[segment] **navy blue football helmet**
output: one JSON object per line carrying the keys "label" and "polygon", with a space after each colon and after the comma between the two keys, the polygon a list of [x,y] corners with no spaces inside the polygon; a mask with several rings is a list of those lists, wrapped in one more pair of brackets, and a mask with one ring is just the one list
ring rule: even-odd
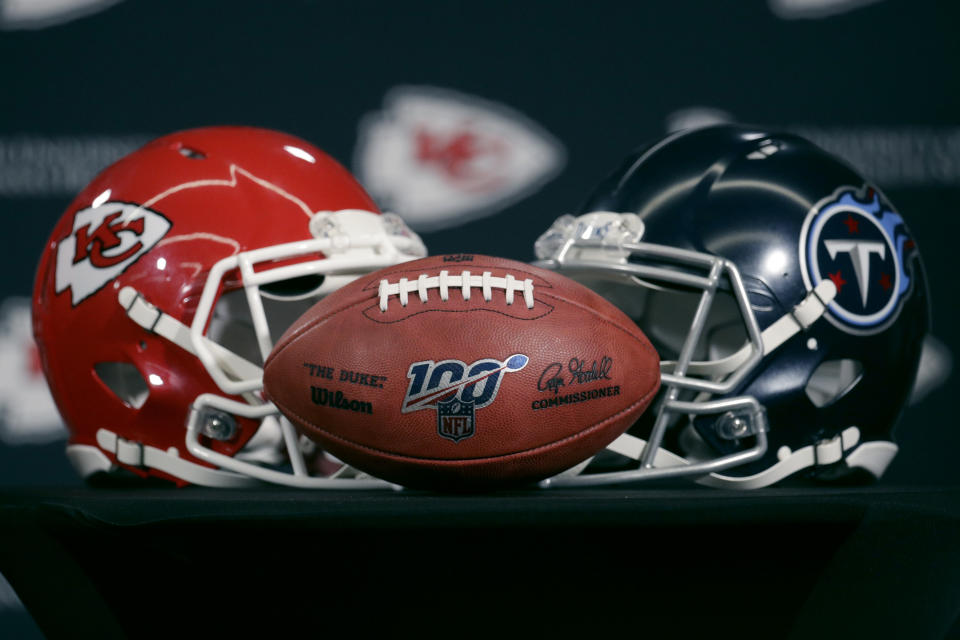
{"label": "navy blue football helmet", "polygon": [[909,398],[929,320],[927,284],[917,247],[903,220],[882,193],[842,161],[796,135],[728,125],[677,133],[638,149],[594,191],[578,216],[562,216],[536,241],[535,250],[540,265],[556,269],[594,288],[631,315],[661,353],[661,395],[639,422],[595,459],[549,481],[547,485],[594,484],[686,476],[712,486],[753,488],[800,476],[827,479],[881,476],[897,452],[892,430]]}

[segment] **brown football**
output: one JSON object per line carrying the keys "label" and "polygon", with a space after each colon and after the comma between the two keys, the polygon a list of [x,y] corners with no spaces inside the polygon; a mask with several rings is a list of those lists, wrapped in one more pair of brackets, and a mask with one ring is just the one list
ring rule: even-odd
{"label": "brown football", "polygon": [[435,256],[402,264],[364,276],[318,302],[285,332],[264,364],[265,394],[298,429],[341,460],[373,475],[404,486],[442,490],[475,490],[527,483],[555,475],[594,455],[627,429],[647,407],[660,386],[659,357],[647,338],[625,314],[593,291],[559,274],[507,259],[467,254]]}

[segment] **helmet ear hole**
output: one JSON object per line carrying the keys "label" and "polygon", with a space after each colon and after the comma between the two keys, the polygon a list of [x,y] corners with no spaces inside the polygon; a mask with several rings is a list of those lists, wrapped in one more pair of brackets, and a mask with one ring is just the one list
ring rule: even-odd
{"label": "helmet ear hole", "polygon": [[863,375],[863,366],[859,361],[851,359],[840,359],[822,362],[816,369],[808,380],[804,390],[811,401],[818,409],[831,405],[846,395],[859,383]]}
{"label": "helmet ear hole", "polygon": [[94,371],[97,377],[104,386],[117,396],[119,400],[129,407],[139,409],[143,406],[149,395],[149,387],[140,373],[134,365],[124,362],[102,362],[94,364]]}

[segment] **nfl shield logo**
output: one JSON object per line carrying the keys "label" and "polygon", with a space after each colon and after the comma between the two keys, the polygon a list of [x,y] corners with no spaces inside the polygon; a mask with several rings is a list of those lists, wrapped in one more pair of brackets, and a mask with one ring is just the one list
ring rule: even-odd
{"label": "nfl shield logo", "polygon": [[475,433],[474,424],[474,401],[465,402],[460,399],[456,395],[448,400],[438,402],[436,407],[437,413],[439,435],[455,442],[471,437]]}

